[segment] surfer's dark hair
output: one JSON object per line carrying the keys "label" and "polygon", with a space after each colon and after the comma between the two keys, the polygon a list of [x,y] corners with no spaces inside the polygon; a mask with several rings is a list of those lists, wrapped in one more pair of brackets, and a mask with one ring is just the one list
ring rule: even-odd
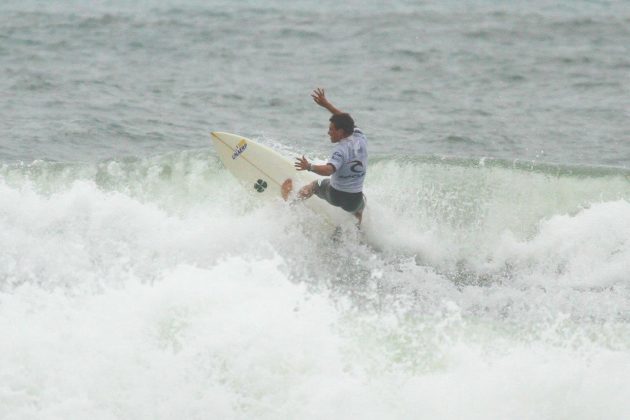
{"label": "surfer's dark hair", "polygon": [[354,133],[355,124],[353,118],[347,113],[336,114],[332,115],[329,121],[332,122],[337,129],[342,129],[346,135],[350,135]]}

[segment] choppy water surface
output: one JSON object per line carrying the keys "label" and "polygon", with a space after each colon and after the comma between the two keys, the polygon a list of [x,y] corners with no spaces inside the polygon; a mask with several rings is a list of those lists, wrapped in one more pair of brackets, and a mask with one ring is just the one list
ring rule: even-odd
{"label": "choppy water surface", "polygon": [[[533,2],[509,5],[491,1],[427,3],[396,1],[387,6],[357,2],[240,2],[44,2],[11,0],[0,5],[0,346],[0,418],[280,418],[623,419],[630,416],[630,222],[628,99],[630,20],[627,2]],[[327,157],[326,116],[307,96],[314,86],[325,86],[333,102],[352,113],[370,139],[371,162],[365,190],[369,203],[362,232],[347,230],[339,239],[327,222],[303,207],[260,201],[243,191],[221,165],[210,145],[209,130],[233,131],[255,138],[283,153]]]}

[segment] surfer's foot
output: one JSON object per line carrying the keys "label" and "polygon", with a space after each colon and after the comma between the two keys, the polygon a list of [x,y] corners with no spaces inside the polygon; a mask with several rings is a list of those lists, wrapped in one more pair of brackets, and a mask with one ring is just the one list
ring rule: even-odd
{"label": "surfer's foot", "polygon": [[305,199],[309,198],[313,195],[316,182],[316,181],[311,182],[313,183],[308,184],[302,188],[300,190],[298,194],[300,199]]}
{"label": "surfer's foot", "polygon": [[282,198],[286,201],[288,201],[289,195],[293,189],[293,184],[291,179],[286,179],[283,183],[281,187],[281,192]]}

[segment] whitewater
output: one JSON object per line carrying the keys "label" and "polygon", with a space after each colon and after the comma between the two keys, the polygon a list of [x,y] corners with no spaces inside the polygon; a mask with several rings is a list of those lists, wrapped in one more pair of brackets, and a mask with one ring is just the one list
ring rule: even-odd
{"label": "whitewater", "polygon": [[[630,17],[626,1],[432,2],[390,1],[388,5],[359,1],[252,1],[6,0],[0,10],[0,419],[459,419],[578,420],[630,418],[630,127]],[[211,145],[210,131],[236,132],[285,154],[323,161],[329,156],[328,116],[308,95],[319,86],[336,106],[351,113],[368,138],[370,163],[364,189],[368,202],[361,231],[345,226],[340,233],[321,216],[300,205],[289,206],[279,198],[265,201],[241,186],[222,165]]]}
{"label": "whitewater", "polygon": [[260,203],[255,195],[234,193],[240,187],[209,150],[170,154],[148,159],[103,162],[96,165],[63,165],[40,162],[2,167],[0,219],[2,236],[0,315],[2,365],[1,418],[317,418],[622,418],[628,413],[630,349],[628,270],[630,263],[630,207],[626,185],[628,173],[572,174],[569,168],[517,168],[502,162],[481,162],[387,159],[373,161],[369,186],[370,209],[363,233],[349,232],[331,246],[332,232],[327,222],[303,207],[290,208],[281,200]]}

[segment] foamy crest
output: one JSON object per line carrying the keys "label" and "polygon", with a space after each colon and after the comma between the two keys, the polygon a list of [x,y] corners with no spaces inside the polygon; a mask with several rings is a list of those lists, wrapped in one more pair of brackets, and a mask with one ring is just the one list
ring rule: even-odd
{"label": "foamy crest", "polygon": [[[573,189],[581,181],[569,177],[559,185],[536,175],[487,172],[474,168],[405,166],[393,161],[374,165],[363,232],[345,229],[333,236],[334,228],[304,206],[290,206],[278,199],[260,203],[253,195],[235,193],[236,183],[213,164],[184,156],[165,156],[146,161],[101,163],[95,168],[11,169],[0,184],[0,399],[0,418],[227,418],[454,419],[625,418],[629,413],[630,346],[628,320],[628,239],[630,206],[627,199],[593,201],[591,192],[606,182],[616,189],[617,179],[599,180],[585,194]],[[509,207],[509,191],[502,177],[506,174],[526,186],[528,176],[542,188],[572,192],[566,203],[543,197]],[[457,187],[433,185],[446,173]],[[442,171],[418,187],[413,178]]]}
{"label": "foamy crest", "polygon": [[531,284],[607,288],[615,285],[630,286],[630,204],[626,200],[594,204],[574,215],[557,215],[540,223],[539,233],[529,241],[518,241],[511,237],[506,237],[495,256],[498,261],[508,265],[523,280]]}

